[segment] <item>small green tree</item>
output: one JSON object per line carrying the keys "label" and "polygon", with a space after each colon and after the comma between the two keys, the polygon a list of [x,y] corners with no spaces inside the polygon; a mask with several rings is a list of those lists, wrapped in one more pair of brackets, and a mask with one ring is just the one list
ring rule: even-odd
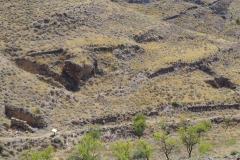
{"label": "small green tree", "polygon": [[99,160],[99,157],[101,152],[103,148],[103,147],[100,141],[96,138],[92,137],[92,135],[91,134],[87,134],[83,136],[80,143],[77,145],[77,149],[73,154],[69,156],[68,160]]}
{"label": "small green tree", "polygon": [[187,148],[187,150],[189,158],[191,157],[191,154],[194,146],[198,143],[199,143],[200,138],[199,137],[195,127],[193,126],[189,126],[185,129],[182,127],[179,128],[179,132],[183,145],[185,145]]}
{"label": "small green tree", "polygon": [[198,147],[198,151],[200,154],[204,154],[211,149],[212,149],[212,146],[210,142],[201,141],[199,146]]}
{"label": "small green tree", "polygon": [[174,148],[175,147],[177,146],[177,140],[173,138],[167,136],[167,132],[159,133],[161,132],[155,132],[154,135],[154,139],[157,143],[158,145],[162,146],[161,149],[164,153],[167,159],[168,160],[169,160],[169,156],[172,151]]}
{"label": "small green tree", "polygon": [[151,157],[154,150],[154,148],[147,142],[143,140],[139,140],[136,145],[137,149],[138,150],[142,152],[143,154],[144,152],[144,158],[145,156],[146,160],[149,160],[150,156]]}
{"label": "small green tree", "polygon": [[209,121],[203,121],[194,125],[190,125],[186,127],[182,126],[180,126],[178,131],[179,133],[183,144],[186,146],[189,158],[191,157],[191,154],[194,146],[200,142],[200,137],[201,133],[206,132],[208,131],[211,125],[211,122]]}
{"label": "small green tree", "polygon": [[137,113],[133,118],[133,126],[135,133],[139,138],[141,137],[146,126],[146,116],[140,113]]}
{"label": "small green tree", "polygon": [[120,160],[129,160],[131,152],[132,146],[131,142],[127,140],[127,141],[126,141],[121,140],[117,141],[110,146],[111,151],[113,152],[113,156],[119,159]]}

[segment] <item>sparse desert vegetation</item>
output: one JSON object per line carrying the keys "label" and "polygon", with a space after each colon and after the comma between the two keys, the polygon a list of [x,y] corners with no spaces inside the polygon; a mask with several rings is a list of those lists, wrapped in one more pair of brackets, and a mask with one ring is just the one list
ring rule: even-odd
{"label": "sparse desert vegetation", "polygon": [[175,1],[159,0],[61,0],[54,1],[38,0],[26,0],[22,1],[8,0],[0,0],[0,143],[0,159],[21,159],[86,160],[95,159],[148,160],[171,159],[235,159],[240,158],[240,58],[240,20],[240,5],[239,0],[182,0]]}

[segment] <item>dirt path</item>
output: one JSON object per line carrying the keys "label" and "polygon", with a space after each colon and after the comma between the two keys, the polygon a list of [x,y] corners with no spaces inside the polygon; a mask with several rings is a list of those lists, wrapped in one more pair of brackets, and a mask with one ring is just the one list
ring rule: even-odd
{"label": "dirt path", "polygon": [[50,136],[54,134],[52,132],[48,132],[41,135],[29,136],[24,136],[10,137],[0,137],[0,141],[2,142],[14,140],[19,139],[23,139],[21,140],[28,139],[34,139],[45,138],[52,137]]}

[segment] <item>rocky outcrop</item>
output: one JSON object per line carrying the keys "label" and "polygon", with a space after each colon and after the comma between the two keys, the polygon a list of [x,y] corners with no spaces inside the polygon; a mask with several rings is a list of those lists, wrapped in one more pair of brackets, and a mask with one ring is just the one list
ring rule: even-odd
{"label": "rocky outcrop", "polygon": [[146,3],[150,3],[155,1],[153,0],[128,0],[129,3],[141,3],[139,4]]}
{"label": "rocky outcrop", "polygon": [[98,74],[102,75],[103,71],[100,69],[98,69],[97,59],[94,59],[92,64],[86,64],[80,65],[68,60],[67,62],[66,60],[61,74],[55,72],[50,69],[48,65],[44,64],[38,64],[37,62],[33,62],[27,59],[23,58],[20,58],[16,60],[16,62],[17,66],[22,69],[31,73],[36,74],[38,78],[52,85],[57,87],[61,87],[63,86],[67,89],[72,91],[76,91],[79,90],[79,86],[84,84],[83,83],[82,81],[86,81],[87,80],[96,74]]}
{"label": "rocky outcrop", "polygon": [[166,20],[165,21],[174,19],[179,17],[185,14],[186,14],[186,12],[190,10],[196,9],[199,7],[195,6],[190,6],[192,7],[189,7],[178,13],[173,15],[162,18],[162,20]]}
{"label": "rocky outcrop", "polygon": [[[230,117],[218,116],[216,117],[211,117],[209,120],[214,123],[218,124],[226,122],[226,118],[230,118]],[[231,123],[232,122],[240,123],[240,117],[236,116],[232,116],[234,117],[231,117]]]}
{"label": "rocky outcrop", "polygon": [[205,5],[203,4],[205,3],[200,0],[184,0],[184,1],[197,4],[200,5]]}
{"label": "rocky outcrop", "polygon": [[117,49],[122,50],[129,50],[135,53],[144,53],[145,51],[146,50],[138,45],[132,44],[120,44],[116,46],[90,46],[90,48],[88,48],[94,52],[112,52]]}
{"label": "rocky outcrop", "polygon": [[145,49],[137,45],[129,44],[119,44],[121,45],[113,46],[96,46],[90,47],[90,51],[91,50],[95,52],[109,52],[114,53],[112,54],[116,56],[116,58],[125,60],[128,59],[132,58],[136,56],[136,54],[141,54],[145,52]]}
{"label": "rocky outcrop", "polygon": [[55,72],[50,70],[48,65],[42,64],[38,64],[37,62],[33,62],[24,58],[20,58],[16,60],[16,63],[18,67],[26,71],[31,73],[40,75],[51,78],[56,82],[58,82],[62,85],[67,89],[73,91],[79,90],[78,83],[67,74],[64,72],[61,74],[59,74]]}
{"label": "rocky outcrop", "polygon": [[136,110],[136,111],[123,114],[115,114],[97,117],[91,119],[87,119],[83,118],[78,120],[73,120],[71,123],[74,125],[78,125],[83,126],[89,124],[99,124],[103,125],[109,123],[119,123],[125,121],[130,121],[134,115],[138,114],[136,113],[141,113],[148,116],[155,116],[159,115],[159,111],[162,111],[163,109],[164,108],[160,107],[153,110]]}
{"label": "rocky outcrop", "polygon": [[111,52],[116,48],[112,46],[100,46],[98,47],[94,47],[91,49],[95,52]]}
{"label": "rocky outcrop", "polygon": [[218,76],[220,77],[216,77],[214,78],[216,82],[220,88],[224,87],[228,88],[235,89],[234,85],[230,80],[229,78],[226,78],[222,76]]}
{"label": "rocky outcrop", "polygon": [[217,88],[221,88],[223,87],[231,89],[236,89],[236,86],[231,82],[229,78],[226,78],[222,76],[218,76],[220,77],[216,77],[213,79],[209,79],[205,80],[205,83],[210,84],[212,87]]}
{"label": "rocky outcrop", "polygon": [[148,76],[150,78],[151,78],[164,74],[171,72],[175,71],[174,70],[174,67],[172,66],[167,66],[162,68],[161,68]]}
{"label": "rocky outcrop", "polygon": [[181,62],[182,61],[175,62],[171,65],[166,67],[161,68],[154,72],[149,75],[148,77],[151,78],[161,75],[173,72],[181,69],[184,68],[189,72],[191,71],[200,70],[210,75],[215,75],[215,73],[208,64],[218,60],[219,59],[215,56],[211,56],[211,57],[200,59],[200,60],[189,63]]}
{"label": "rocky outcrop", "polygon": [[139,43],[152,42],[156,42],[164,39],[162,35],[155,30],[151,29],[144,33],[139,35],[136,35],[134,36],[134,40]]}
{"label": "rocky outcrop", "polygon": [[238,109],[239,111],[240,107],[240,104],[238,103],[234,104],[225,104],[213,105],[197,106],[188,107],[187,110],[194,112],[210,111],[214,110],[218,110],[231,109]]}
{"label": "rocky outcrop", "polygon": [[215,88],[219,88],[219,87],[215,80],[213,79],[207,79],[205,80],[204,81],[204,82],[210,85]]}
{"label": "rocky outcrop", "polygon": [[132,125],[122,125],[124,126],[108,127],[104,127],[102,130],[101,140],[106,141],[111,141],[111,140],[113,141],[120,138],[124,137],[124,138],[128,137],[132,137],[135,133],[133,129]]}
{"label": "rocky outcrop", "polygon": [[234,0],[227,0],[229,1],[223,0],[216,0],[211,3],[207,5],[209,5],[209,9],[212,10],[213,13],[216,14],[222,15],[227,14],[229,14],[229,12],[228,8],[232,2]]}
{"label": "rocky outcrop", "polygon": [[65,51],[61,48],[59,49],[52,50],[42,51],[31,51],[27,53],[27,56],[36,56],[46,54],[63,54],[64,52]]}
{"label": "rocky outcrop", "polygon": [[27,121],[25,122],[32,127],[37,128],[42,128],[47,127],[47,124],[41,116],[36,116],[38,115],[33,114],[27,110],[22,108],[17,107],[9,104],[5,104],[5,115],[10,118],[15,118],[23,121]]}
{"label": "rocky outcrop", "polygon": [[38,79],[47,83],[53,86],[60,88],[64,87],[63,86],[62,84],[56,81],[51,77],[46,77],[43,75],[36,74],[36,75]]}
{"label": "rocky outcrop", "polygon": [[27,124],[27,122],[13,117],[11,119],[11,127],[18,127],[26,131],[33,132],[31,133],[35,132],[35,129],[31,127],[31,126]]}
{"label": "rocky outcrop", "polygon": [[90,64],[86,64],[80,65],[75,63],[71,61],[65,61],[65,64],[63,68],[63,72],[67,73],[68,75],[78,83],[80,84],[81,82],[81,80],[86,80],[93,76],[95,73],[97,69],[94,65]]}
{"label": "rocky outcrop", "polygon": [[178,14],[174,14],[176,15],[169,16],[163,19],[163,20],[167,21],[165,20],[171,20],[179,17],[184,13],[180,13]]}

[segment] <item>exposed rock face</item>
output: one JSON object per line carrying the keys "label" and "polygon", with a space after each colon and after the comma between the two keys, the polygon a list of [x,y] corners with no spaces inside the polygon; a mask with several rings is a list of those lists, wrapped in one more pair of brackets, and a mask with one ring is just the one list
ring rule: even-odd
{"label": "exposed rock face", "polygon": [[150,77],[148,78],[151,78],[164,74],[171,72],[175,71],[174,70],[174,67],[172,66],[169,66],[161,68],[148,76]]}
{"label": "exposed rock face", "polygon": [[94,75],[95,67],[94,65],[90,64],[83,64],[82,66],[78,64],[74,63],[71,61],[65,61],[65,64],[63,68],[63,72],[65,72],[73,79],[78,83],[81,83],[81,80],[86,80]]}
{"label": "exposed rock face", "polygon": [[141,113],[148,116],[155,116],[159,115],[158,111],[162,110],[162,107],[161,107],[154,110],[149,111],[147,110],[142,110],[131,112],[124,114],[118,114],[102,116],[90,119],[85,119],[73,120],[71,123],[74,125],[78,125],[83,126],[89,124],[99,124],[103,125],[109,123],[119,123],[125,121],[129,121],[133,118],[131,117],[137,114],[137,113]]}
{"label": "exposed rock face", "polygon": [[110,52],[114,54],[118,59],[121,59],[126,60],[132,58],[136,56],[136,54],[140,54],[145,53],[145,49],[137,45],[129,44],[119,44],[121,45],[113,46],[105,46],[95,47],[91,47],[91,51],[92,50],[95,52]]}
{"label": "exposed rock face", "polygon": [[200,106],[196,106],[188,107],[187,110],[189,110],[193,112],[209,111],[213,110],[217,110],[230,109],[238,109],[239,111],[240,107],[240,104],[238,103],[234,104],[228,104],[212,105]]}
{"label": "exposed rock face", "polygon": [[152,29],[144,33],[143,34],[134,36],[134,40],[139,43],[143,43],[148,42],[158,41],[164,39],[163,36],[162,36],[158,34],[161,34],[156,31]]}
{"label": "exposed rock face", "polygon": [[204,81],[205,83],[209,84],[213,87],[215,88],[219,88],[219,87],[215,80],[213,79],[208,79]]}
{"label": "exposed rock face", "polygon": [[[134,134],[135,133],[132,126],[130,125],[125,125],[123,126],[119,126],[111,128],[109,127],[105,128],[104,127],[102,131],[103,133],[101,137],[101,138],[103,141],[107,141],[116,140],[117,138],[128,137],[132,137]],[[104,136],[104,133],[108,133],[106,132],[111,133],[109,136]],[[111,138],[111,134],[113,135]],[[111,139],[112,138],[114,139]]]}
{"label": "exposed rock face", "polygon": [[11,121],[11,127],[19,127],[27,131],[29,131],[33,133],[34,132],[35,132],[34,128],[33,128],[29,125],[28,125],[26,121],[18,120],[20,119],[14,118],[12,116]]}
{"label": "exposed rock face", "polygon": [[146,50],[138,45],[130,44],[119,44],[121,45],[113,46],[95,46],[91,47],[90,45],[90,49],[95,52],[112,52],[117,49],[122,50],[128,50],[135,53],[144,53],[145,51]]}
{"label": "exposed rock face", "polygon": [[[211,122],[219,124],[220,123],[222,123],[226,121],[226,118],[223,116],[219,116],[215,117],[212,117],[210,118]],[[231,120],[233,122],[235,122],[240,123],[240,117],[236,116],[233,116]]]}
{"label": "exposed rock face", "polygon": [[98,47],[94,47],[93,50],[95,52],[99,51],[102,52],[112,52],[113,51],[115,47],[111,46],[102,46]]}
{"label": "exposed rock face", "polygon": [[205,3],[200,0],[184,0],[184,1],[197,4],[200,5],[205,5],[203,4]]}
{"label": "exposed rock face", "polygon": [[35,62],[33,62],[24,58],[19,58],[21,59],[17,59],[16,62],[17,66],[22,69],[31,73],[35,74],[44,75],[42,76],[53,78],[54,81],[58,82],[63,85],[66,89],[73,91],[75,91],[79,89],[77,83],[65,73],[59,74],[50,70],[48,66],[43,64],[39,64]]}
{"label": "exposed rock face", "polygon": [[229,78],[226,78],[222,76],[214,78],[219,87],[222,88],[222,87],[234,89],[234,85],[230,80]]}
{"label": "exposed rock face", "polygon": [[56,87],[61,88],[64,86],[60,83],[56,81],[51,77],[46,77],[43,75],[36,74],[36,75],[38,79],[48,83],[49,84]]}
{"label": "exposed rock face", "polygon": [[24,58],[16,59],[16,63],[18,67],[24,70],[34,74],[37,74],[37,77],[46,82],[54,86],[60,87],[64,86],[67,90],[75,91],[79,90],[79,85],[83,83],[80,81],[85,81],[87,80],[96,74],[100,74],[101,75],[103,74],[102,70],[98,69],[97,59],[93,60],[93,64],[88,64],[80,65],[70,61],[66,61],[61,74],[55,72],[51,70],[50,69],[48,65],[43,64],[39,64],[35,62],[33,62]]}
{"label": "exposed rock face", "polygon": [[[42,128],[47,127],[47,124],[41,116],[36,116],[38,115],[33,114],[26,110],[22,108],[17,107],[9,104],[5,104],[5,112],[6,116],[8,116],[10,118],[14,118],[24,121],[26,121],[27,124],[35,128]],[[14,122],[16,122],[15,119]]]}
{"label": "exposed rock face", "polygon": [[128,0],[129,3],[149,3],[154,2],[154,0]]}
{"label": "exposed rock face", "polygon": [[27,56],[34,56],[46,54],[63,54],[64,52],[64,51],[61,47],[60,49],[52,50],[42,51],[38,51],[34,52],[36,51],[30,52],[29,53],[28,51]]}
{"label": "exposed rock face", "polygon": [[187,71],[193,71],[197,70],[197,69],[202,71],[210,75],[215,75],[215,73],[208,64],[209,63],[214,62],[212,61],[216,61],[219,59],[215,56],[211,56],[211,57],[206,58],[196,61],[189,63],[182,62],[180,61],[176,62],[169,66],[161,68],[158,70],[149,75],[148,77],[151,78],[164,74],[165,74],[176,71],[182,68],[186,67],[187,69]]}
{"label": "exposed rock face", "polygon": [[211,7],[209,7],[212,11],[214,14],[220,14],[218,15],[228,14],[229,10],[228,12],[228,7],[229,7],[233,0],[216,0],[208,5]]}
{"label": "exposed rock face", "polygon": [[223,87],[232,89],[236,89],[236,88],[232,82],[231,82],[229,78],[226,78],[222,76],[218,76],[220,77],[214,77],[216,78],[212,79],[205,80],[205,83],[210,84],[212,87],[217,88],[221,88]]}

